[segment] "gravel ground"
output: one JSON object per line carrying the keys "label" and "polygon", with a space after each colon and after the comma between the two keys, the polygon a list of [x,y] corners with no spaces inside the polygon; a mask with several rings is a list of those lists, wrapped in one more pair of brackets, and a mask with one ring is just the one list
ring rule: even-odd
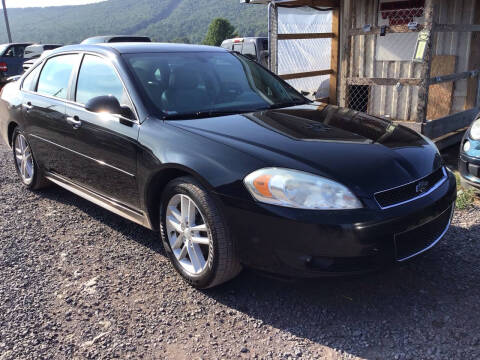
{"label": "gravel ground", "polygon": [[128,358],[207,359],[225,358],[386,359],[480,359],[480,268],[478,258],[480,251],[480,206],[457,212],[451,229],[441,243],[425,256],[407,265],[360,278],[287,282],[263,277],[253,271],[244,271],[238,278],[223,286],[209,291],[197,291],[183,283],[170,266],[156,234],[131,223],[57,187],[37,193],[26,190],[17,181],[9,150],[1,144],[0,150],[0,359]]}

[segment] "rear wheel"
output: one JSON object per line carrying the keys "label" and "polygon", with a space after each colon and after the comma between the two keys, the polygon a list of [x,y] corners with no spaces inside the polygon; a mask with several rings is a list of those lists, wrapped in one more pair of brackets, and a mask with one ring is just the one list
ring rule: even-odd
{"label": "rear wheel", "polygon": [[23,132],[17,127],[14,131],[12,139],[12,147],[15,165],[18,174],[23,184],[30,189],[35,190],[46,187],[49,183],[43,176],[35,160],[33,151]]}
{"label": "rear wheel", "polygon": [[213,198],[207,193],[205,189],[192,178],[186,177],[174,180],[167,185],[162,199],[161,210],[161,234],[163,243],[170,260],[178,272],[192,285],[198,288],[209,288],[230,280],[240,272],[241,268],[236,252],[235,245],[230,237],[224,220]]}

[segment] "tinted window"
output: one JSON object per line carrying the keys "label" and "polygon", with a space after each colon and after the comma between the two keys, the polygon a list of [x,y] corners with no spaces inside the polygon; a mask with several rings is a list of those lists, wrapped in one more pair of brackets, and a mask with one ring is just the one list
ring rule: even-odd
{"label": "tinted window", "polygon": [[255,44],[252,42],[246,42],[248,43],[244,43],[242,53],[245,56],[253,60],[256,60],[257,58]]}
{"label": "tinted window", "polygon": [[70,77],[78,55],[74,54],[70,55],[65,55],[53,57],[47,61],[43,68],[39,79],[37,92],[39,93],[64,99],[66,100]]}
{"label": "tinted window", "polygon": [[14,57],[23,58],[24,55],[25,45],[13,45],[15,46],[11,46],[7,51],[4,56],[9,57]]}
{"label": "tinted window", "polygon": [[76,96],[76,102],[83,104],[85,104],[92,98],[100,96],[111,95],[116,97],[122,105],[129,105],[128,97],[127,96],[122,83],[113,67],[103,59],[99,57],[91,55],[86,55],[82,63],[78,80]]}
{"label": "tinted window", "polygon": [[245,112],[305,103],[308,101],[286,83],[270,73],[257,63],[237,54],[221,52],[177,53],[130,54],[124,55],[131,66],[137,81],[142,87],[147,98],[156,113],[173,118],[183,115],[188,116],[194,116],[199,112]]}
{"label": "tinted window", "polygon": [[37,67],[25,77],[22,87],[22,89],[31,91],[35,91],[36,83],[40,72],[41,66],[37,66]]}

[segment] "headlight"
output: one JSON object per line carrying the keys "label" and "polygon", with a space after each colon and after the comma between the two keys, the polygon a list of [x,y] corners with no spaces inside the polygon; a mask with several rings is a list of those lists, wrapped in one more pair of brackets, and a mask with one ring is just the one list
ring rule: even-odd
{"label": "headlight", "polygon": [[471,128],[470,133],[470,137],[474,140],[480,140],[480,119],[476,119],[478,120],[475,120]]}
{"label": "headlight", "polygon": [[342,185],[326,178],[300,171],[278,168],[265,168],[252,173],[245,178],[244,182],[248,190],[257,201],[287,207],[305,209],[355,209],[363,207],[361,203],[352,192]]}

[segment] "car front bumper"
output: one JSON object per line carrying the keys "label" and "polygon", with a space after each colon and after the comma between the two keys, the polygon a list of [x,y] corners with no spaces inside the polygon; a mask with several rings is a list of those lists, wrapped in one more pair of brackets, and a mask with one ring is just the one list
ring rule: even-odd
{"label": "car front bumper", "polygon": [[[460,155],[459,166],[459,171],[463,179],[470,185],[480,189],[480,157],[467,155],[465,152],[461,151]],[[470,141],[475,146],[480,149],[480,141]],[[480,155],[480,150],[476,152]]]}
{"label": "car front bumper", "polygon": [[311,277],[335,275],[347,275],[371,271],[392,263],[405,261],[433,247],[443,236],[449,227],[456,197],[456,180],[449,170],[446,181],[433,192],[428,195],[405,204],[382,210],[365,208],[356,210],[324,211],[299,210],[244,201],[221,196],[230,231],[237,244],[242,263],[246,266],[270,273],[294,277]]}

